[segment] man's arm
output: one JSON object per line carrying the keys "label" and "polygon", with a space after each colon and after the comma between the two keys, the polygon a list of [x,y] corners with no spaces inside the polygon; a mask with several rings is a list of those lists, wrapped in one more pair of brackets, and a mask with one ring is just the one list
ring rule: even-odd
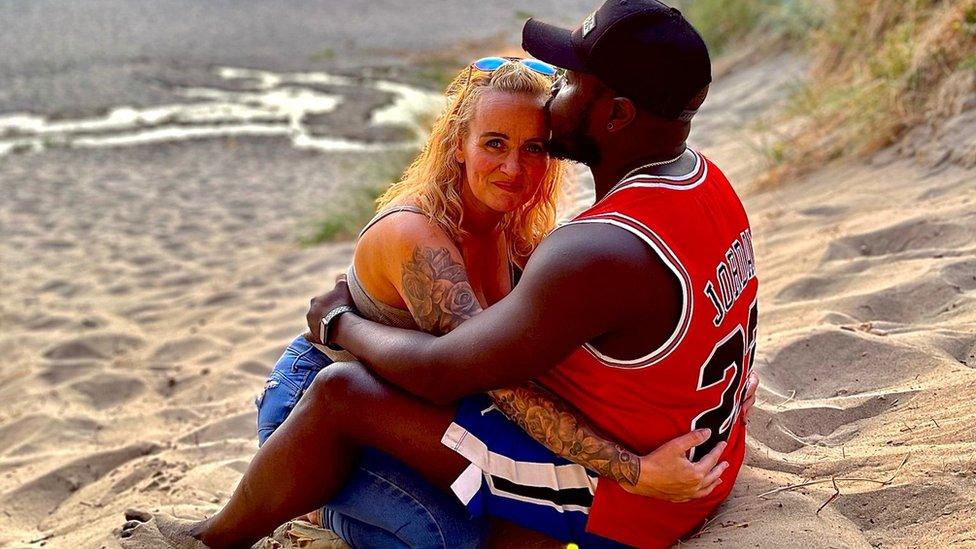
{"label": "man's arm", "polygon": [[648,247],[634,237],[621,238],[620,229],[595,225],[581,226],[570,225],[555,232],[543,242],[529,261],[519,284],[507,297],[442,337],[390,327],[347,314],[338,318],[332,330],[333,340],[350,351],[378,375],[414,394],[436,402],[449,402],[465,395],[519,384],[548,371],[581,345],[623,324],[639,312],[646,312],[646,301],[635,297],[635,293],[646,293],[648,272],[663,267]]}
{"label": "man's arm", "polygon": [[[495,390],[487,393],[503,413],[519,425],[533,438],[558,455],[592,470],[602,476],[624,483],[637,484],[640,474],[640,458],[620,445],[606,439],[581,418],[578,412],[557,396],[530,381],[515,387]],[[438,243],[435,235],[424,235],[425,244],[408,244],[414,248],[402,254],[401,276],[395,285],[421,329],[432,334],[447,334],[483,310],[472,290],[459,252],[450,244],[443,242]],[[432,242],[434,246],[425,245]]]}
{"label": "man's arm", "polygon": [[[696,464],[687,460],[688,451],[708,438],[708,431],[696,431],[683,435],[640,457],[605,439],[588,425],[570,405],[530,382],[490,392],[498,407],[537,440],[559,455],[589,468],[602,476],[616,480],[628,491],[671,501],[680,501],[707,495],[721,482],[719,477],[728,464],[716,464],[725,444],[720,445]],[[382,361],[384,356],[406,359],[401,369],[378,367],[380,375],[423,397],[447,401],[473,390],[453,388],[458,377],[444,383],[446,390],[437,392],[432,384],[440,373],[417,383],[416,374],[424,375],[431,366],[418,349],[437,340],[424,334],[375,325],[371,333],[369,323],[350,316],[346,335],[339,334],[338,340],[366,360]],[[514,295],[533,293],[520,291],[529,283],[536,284],[534,291],[575,291],[580,286],[604,283],[599,277],[584,277],[572,284],[572,274],[596,265],[620,275],[639,275],[638,280],[646,281],[649,274],[639,257],[626,260],[616,270],[620,257],[602,257],[613,243],[592,234],[585,235],[586,242],[594,247],[590,261],[563,262],[553,277],[538,278],[560,258],[581,258],[562,249],[583,236],[577,233],[566,239],[551,236],[547,241],[558,246],[543,246],[535,255]],[[414,314],[415,318],[427,318],[426,327],[430,329],[449,319],[446,323],[455,326],[481,309],[469,309],[464,299],[460,308],[444,307],[445,299],[432,300],[429,292],[419,288],[414,292],[404,290],[403,294],[412,311],[442,311],[431,316]],[[454,272],[440,254],[420,251],[409,268],[404,267],[404,276],[413,273]],[[316,326],[319,318],[337,304],[327,302],[341,294],[341,284],[336,291],[315,300],[309,314],[310,325]],[[524,312],[526,321],[523,326],[553,321],[556,326],[563,326],[558,317],[532,316],[531,308]],[[558,354],[571,352],[575,345],[563,344],[568,347],[550,355],[550,367],[559,361]],[[544,344],[555,335],[551,331],[538,340],[531,339],[526,348]],[[502,373],[523,380],[533,375],[526,369]],[[484,357],[481,366],[488,369],[499,360],[498,354]],[[627,314],[630,301],[625,300],[615,310]],[[617,280],[618,284],[589,287],[628,289]],[[470,324],[494,310],[497,305],[464,324]],[[372,341],[380,352],[370,353],[371,338],[389,338]],[[641,245],[631,253],[647,253],[647,248]],[[488,377],[483,383],[505,384]],[[446,361],[440,363],[442,368],[457,367]],[[511,331],[499,339],[514,339]],[[431,280],[450,278],[424,275]],[[542,280],[551,282],[543,287],[538,286]],[[602,310],[615,309],[602,304]],[[574,226],[561,230],[564,235]],[[591,319],[607,317],[595,314]],[[363,328],[357,334],[355,324]],[[639,272],[628,272],[628,266]]]}

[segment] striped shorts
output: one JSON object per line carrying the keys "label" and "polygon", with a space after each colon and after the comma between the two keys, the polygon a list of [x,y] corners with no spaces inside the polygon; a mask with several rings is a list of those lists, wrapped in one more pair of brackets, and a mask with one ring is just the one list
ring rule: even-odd
{"label": "striped shorts", "polygon": [[452,485],[453,492],[476,518],[485,515],[503,519],[550,536],[560,541],[577,543],[582,547],[622,547],[615,542],[584,532],[599,477],[587,469],[558,456],[532,438],[494,406],[486,395],[473,395],[462,400],[454,420],[443,436],[442,443],[462,455],[471,463]]}

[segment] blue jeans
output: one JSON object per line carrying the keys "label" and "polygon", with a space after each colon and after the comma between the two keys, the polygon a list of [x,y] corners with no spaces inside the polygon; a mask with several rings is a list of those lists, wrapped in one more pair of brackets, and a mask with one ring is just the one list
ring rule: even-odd
{"label": "blue jeans", "polygon": [[[483,546],[487,535],[487,521],[472,518],[466,509],[452,496],[432,486],[416,472],[387,454],[371,448],[366,448],[343,489],[323,509],[324,525],[353,547],[371,547],[462,548]],[[330,359],[299,335],[285,351],[268,378],[263,392],[256,402],[258,410],[258,438],[260,446],[283,423],[320,370],[331,363]]]}

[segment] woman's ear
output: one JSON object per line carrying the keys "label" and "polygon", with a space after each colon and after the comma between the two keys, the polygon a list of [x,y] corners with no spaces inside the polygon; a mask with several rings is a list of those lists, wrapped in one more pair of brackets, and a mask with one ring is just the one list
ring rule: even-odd
{"label": "woman's ear", "polygon": [[463,148],[463,144],[464,140],[463,137],[458,137],[454,151],[454,157],[456,161],[460,164],[464,164],[465,158]]}
{"label": "woman's ear", "polygon": [[631,100],[625,97],[614,97],[612,107],[607,125],[607,131],[612,133],[623,129],[629,126],[635,120],[637,113],[637,109]]}

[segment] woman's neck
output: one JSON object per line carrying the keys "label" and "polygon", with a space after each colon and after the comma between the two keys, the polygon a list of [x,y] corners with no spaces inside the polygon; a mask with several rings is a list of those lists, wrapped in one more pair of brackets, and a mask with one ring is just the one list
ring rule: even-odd
{"label": "woman's neck", "polygon": [[476,237],[486,237],[497,233],[505,214],[493,210],[474,196],[466,182],[461,184],[461,198],[463,213],[461,224],[463,230]]}

